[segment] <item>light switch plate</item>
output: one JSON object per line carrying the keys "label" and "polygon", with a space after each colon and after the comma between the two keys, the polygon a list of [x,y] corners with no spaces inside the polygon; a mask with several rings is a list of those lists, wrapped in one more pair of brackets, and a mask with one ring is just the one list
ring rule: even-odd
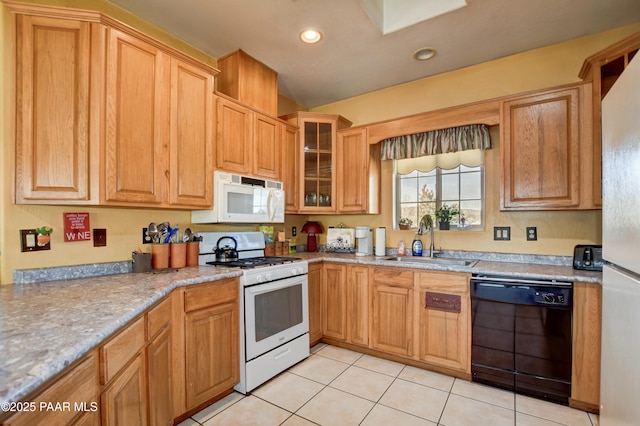
{"label": "light switch plate", "polygon": [[494,240],[499,241],[506,241],[510,240],[510,227],[494,227]]}
{"label": "light switch plate", "polygon": [[44,244],[38,242],[37,233],[35,229],[29,229],[25,230],[20,230],[21,238],[21,252],[28,252],[44,250],[51,250],[51,245],[50,241]]}

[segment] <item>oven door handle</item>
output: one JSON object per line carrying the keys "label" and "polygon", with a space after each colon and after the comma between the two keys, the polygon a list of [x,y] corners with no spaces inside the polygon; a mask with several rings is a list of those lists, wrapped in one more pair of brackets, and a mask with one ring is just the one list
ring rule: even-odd
{"label": "oven door handle", "polygon": [[297,285],[304,285],[304,280],[299,277],[297,278],[290,278],[271,283],[267,283],[254,285],[250,287],[245,287],[245,292],[252,295],[264,293]]}

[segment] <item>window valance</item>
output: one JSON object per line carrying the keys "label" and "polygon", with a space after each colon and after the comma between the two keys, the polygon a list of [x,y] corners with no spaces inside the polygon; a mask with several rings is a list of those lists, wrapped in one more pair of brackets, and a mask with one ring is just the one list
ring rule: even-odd
{"label": "window valance", "polygon": [[488,126],[483,124],[472,124],[474,125],[461,126],[389,138],[382,141],[382,160],[413,158],[468,150],[481,149],[490,149],[492,146]]}

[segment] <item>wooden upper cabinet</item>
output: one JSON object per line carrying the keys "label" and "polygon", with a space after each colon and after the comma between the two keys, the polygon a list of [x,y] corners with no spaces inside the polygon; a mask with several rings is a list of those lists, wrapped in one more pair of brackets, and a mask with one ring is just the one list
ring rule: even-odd
{"label": "wooden upper cabinet", "polygon": [[17,85],[16,186],[16,203],[92,203],[90,167],[90,153],[98,140],[90,137],[89,130],[90,77],[91,73],[90,53],[92,32],[90,23],[63,19],[17,15]]}
{"label": "wooden upper cabinet", "polygon": [[300,166],[299,165],[299,156],[298,129],[290,125],[282,125],[282,131],[281,148],[282,152],[281,165],[281,177],[285,190],[285,213],[297,213],[299,208],[299,182],[298,182]]}
{"label": "wooden upper cabinet", "polygon": [[169,204],[183,204],[206,207],[211,206],[213,202],[214,128],[213,117],[213,78],[211,74],[172,57],[171,66],[171,108],[170,155],[170,175]]}
{"label": "wooden upper cabinet", "polygon": [[337,131],[351,126],[351,122],[340,116],[305,112],[298,112],[281,117],[291,125],[298,127],[299,131],[298,141],[299,145],[298,158],[300,170],[298,179],[299,213],[336,213],[337,209],[336,192],[336,149]]}
{"label": "wooden upper cabinet", "polygon": [[212,204],[212,187],[214,159],[213,80],[217,70],[97,12],[12,3],[8,6],[16,13],[16,64],[17,102],[15,199],[17,203],[127,205],[164,208],[209,208]]}
{"label": "wooden upper cabinet", "polygon": [[278,89],[277,80],[277,72],[262,63],[241,50],[238,50],[217,59],[217,64],[221,71],[217,84],[218,91],[273,117],[277,116]]}
{"label": "wooden upper cabinet", "polygon": [[249,174],[251,166],[250,158],[253,134],[253,128],[251,124],[253,120],[253,113],[250,109],[230,100],[218,96],[216,101],[217,115],[217,136],[216,140],[217,160],[217,167],[226,171],[244,174]]}
{"label": "wooden upper cabinet", "polygon": [[367,135],[367,127],[341,130],[337,134],[336,152],[337,172],[337,198],[338,204],[337,209],[338,213],[368,213],[375,214],[379,213],[380,205],[379,195],[380,191],[380,144],[369,145]]}
{"label": "wooden upper cabinet", "polygon": [[601,101],[636,54],[640,48],[640,31],[586,58],[578,76],[583,80],[592,82],[592,91],[593,103],[592,107],[593,121],[593,175],[594,205],[602,207],[602,144]]}
{"label": "wooden upper cabinet", "polygon": [[253,167],[252,171],[255,175],[268,178],[276,179],[280,179],[280,163],[282,154],[281,147],[281,128],[282,124],[277,119],[269,117],[263,114],[256,113],[254,123]]}
{"label": "wooden upper cabinet", "polygon": [[282,127],[283,123],[276,119],[260,113],[246,106],[218,94],[216,97],[217,109],[217,168],[230,172],[277,180],[280,180],[281,168],[280,163],[282,154],[281,149]]}
{"label": "wooden upper cabinet", "polygon": [[163,193],[168,177],[168,160],[165,149],[169,132],[168,114],[170,86],[170,57],[157,47],[114,28],[109,28],[107,42],[105,144],[105,197],[107,201],[143,203],[148,205],[161,204],[165,197]]}
{"label": "wooden upper cabinet", "polygon": [[502,104],[501,143],[502,176],[501,193],[501,208],[505,210],[554,210],[593,208],[592,198],[590,194],[591,184],[592,137],[590,131],[590,94],[585,89],[583,84],[538,92],[505,100]]}

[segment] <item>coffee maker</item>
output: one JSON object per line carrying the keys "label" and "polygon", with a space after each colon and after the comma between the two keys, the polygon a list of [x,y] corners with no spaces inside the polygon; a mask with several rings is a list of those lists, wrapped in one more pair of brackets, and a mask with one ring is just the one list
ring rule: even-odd
{"label": "coffee maker", "polygon": [[364,256],[373,254],[373,233],[370,227],[356,227],[355,230],[356,243],[357,245],[356,256]]}

